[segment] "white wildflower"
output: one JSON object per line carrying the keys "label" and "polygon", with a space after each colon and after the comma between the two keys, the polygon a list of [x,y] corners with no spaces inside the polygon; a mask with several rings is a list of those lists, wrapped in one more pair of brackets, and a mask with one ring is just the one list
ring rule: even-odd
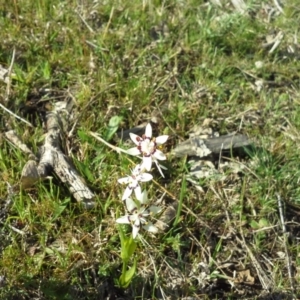
{"label": "white wildflower", "polygon": [[145,173],[144,174],[142,165],[139,164],[132,170],[131,175],[128,176],[123,178],[118,179],[118,182],[122,184],[127,184],[127,186],[123,194],[122,199],[123,200],[124,200],[131,196],[132,192],[133,191],[134,191],[137,199],[140,199],[142,194],[141,189],[141,185],[140,187],[139,182],[146,182],[152,180],[153,176],[149,173]]}
{"label": "white wildflower", "polygon": [[129,133],[131,138],[136,145],[136,147],[127,150],[127,153],[131,155],[143,155],[143,167],[148,171],[150,171],[152,165],[152,161],[155,162],[162,176],[164,177],[159,165],[158,160],[166,160],[166,156],[162,151],[157,148],[168,140],[168,135],[164,135],[156,137],[152,137],[152,128],[150,123],[146,125],[145,134],[141,137],[133,133]]}
{"label": "white wildflower", "polygon": [[141,193],[141,197],[137,203],[130,198],[126,198],[126,206],[129,213],[128,214],[117,219],[116,222],[120,224],[132,224],[132,232],[133,238],[136,238],[141,227],[147,231],[155,233],[159,230],[154,226],[152,222],[148,221],[147,222],[147,218],[160,212],[161,208],[157,206],[153,206],[147,207],[148,202],[149,202],[146,191]]}

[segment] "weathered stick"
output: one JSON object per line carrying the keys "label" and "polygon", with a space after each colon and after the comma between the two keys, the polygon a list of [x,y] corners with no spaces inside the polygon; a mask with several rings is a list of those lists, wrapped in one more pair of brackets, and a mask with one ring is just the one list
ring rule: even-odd
{"label": "weathered stick", "polygon": [[47,118],[46,124],[47,132],[44,144],[41,150],[42,154],[37,169],[40,177],[46,177],[49,173],[49,169],[52,168],[54,172],[59,178],[60,180],[68,186],[70,191],[74,197],[78,202],[82,202],[88,206],[92,205],[92,199],[94,198],[94,194],[88,188],[79,175],[74,167],[70,164],[68,159],[66,155],[61,151],[61,138],[62,134],[58,114],[54,113],[48,113]]}
{"label": "weathered stick", "polygon": [[[60,109],[55,109],[51,112],[48,112],[46,118],[46,128],[47,132],[45,138],[44,144],[40,149],[40,156],[39,161],[26,145],[21,142],[21,141],[13,131],[6,132],[5,137],[17,147],[29,155],[29,159],[22,170],[21,181],[21,188],[30,188],[33,184],[50,176],[53,171],[57,176],[69,189],[71,193],[78,202],[81,202],[88,208],[95,206],[93,201],[94,195],[86,185],[74,167],[70,162],[67,156],[63,153],[61,145],[62,141],[63,131],[61,124],[62,124],[60,115],[61,111]],[[57,107],[64,109],[67,104],[63,105],[57,101]]]}
{"label": "weathered stick", "polygon": [[196,137],[191,138],[184,142],[179,144],[173,151],[176,157],[180,157],[185,155],[192,156],[204,157],[212,153],[219,154],[221,151],[233,149],[249,146],[252,144],[248,137],[244,135],[238,134],[236,135],[226,135],[218,137],[210,138],[206,139],[202,139],[196,136]]}

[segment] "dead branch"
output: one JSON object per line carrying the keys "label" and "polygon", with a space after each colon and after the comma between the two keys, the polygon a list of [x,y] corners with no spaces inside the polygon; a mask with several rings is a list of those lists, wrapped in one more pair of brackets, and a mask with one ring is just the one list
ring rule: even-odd
{"label": "dead branch", "polygon": [[31,188],[37,181],[45,179],[53,173],[59,178],[62,183],[66,184],[74,198],[79,202],[83,203],[88,208],[94,207],[94,195],[87,186],[84,181],[79,175],[75,168],[71,163],[68,157],[62,152],[62,144],[64,135],[63,126],[63,120],[68,114],[68,103],[64,101],[60,102],[56,102],[53,110],[47,113],[45,126],[47,131],[43,145],[40,149],[39,160],[31,151],[20,139],[13,130],[11,130],[5,133],[5,137],[18,148],[27,154],[29,154],[29,159],[23,168],[21,176],[21,182],[20,187],[25,188]]}
{"label": "dead branch", "polygon": [[212,153],[219,154],[221,151],[235,149],[245,147],[251,145],[251,142],[246,135],[236,134],[238,135],[227,135],[205,139],[201,139],[200,137],[196,136],[189,139],[181,143],[173,150],[176,157],[180,157],[185,155],[192,156],[204,157]]}
{"label": "dead branch", "polygon": [[37,160],[36,156],[33,153],[28,147],[27,145],[22,142],[20,138],[15,131],[16,130],[10,130],[6,132],[5,131],[4,135],[8,141],[9,141],[14,145],[25,153],[32,157],[35,160]]}

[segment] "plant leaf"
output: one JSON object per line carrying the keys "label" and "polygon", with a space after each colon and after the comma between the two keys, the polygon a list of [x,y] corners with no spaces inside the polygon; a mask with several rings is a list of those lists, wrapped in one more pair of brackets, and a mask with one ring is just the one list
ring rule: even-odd
{"label": "plant leaf", "polygon": [[134,263],[132,267],[125,272],[125,274],[122,274],[120,278],[120,283],[123,288],[127,288],[131,282],[134,275],[135,275],[137,263],[136,259],[134,259]]}
{"label": "plant leaf", "polygon": [[111,139],[118,129],[120,122],[122,121],[122,117],[118,116],[113,116],[110,120],[108,126],[105,136],[105,140],[108,141]]}
{"label": "plant leaf", "polygon": [[67,206],[67,205],[70,201],[70,198],[67,198],[66,200],[61,203],[56,205],[54,213],[51,221],[53,222],[54,221],[61,215]]}

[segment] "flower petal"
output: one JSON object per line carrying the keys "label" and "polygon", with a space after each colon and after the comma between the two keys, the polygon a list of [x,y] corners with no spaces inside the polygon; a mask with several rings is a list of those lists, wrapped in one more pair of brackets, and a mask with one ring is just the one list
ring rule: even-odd
{"label": "flower petal", "polygon": [[159,171],[159,172],[164,179],[164,175],[159,164],[157,160],[154,160],[155,163]]}
{"label": "flower petal", "polygon": [[137,135],[133,133],[129,133],[130,137],[135,144],[138,145],[139,145],[139,140],[142,140],[140,139],[142,138]]}
{"label": "flower petal", "polygon": [[140,150],[136,147],[132,147],[134,148],[131,148],[127,150],[126,149],[127,154],[131,155],[136,156],[141,154]]}
{"label": "flower petal", "polygon": [[127,200],[125,199],[129,198],[132,193],[132,189],[128,186],[127,186],[124,192],[122,197],[122,201]]}
{"label": "flower petal", "polygon": [[139,165],[136,165],[132,171],[132,175],[135,176],[139,176],[140,175],[142,171],[142,167],[141,164],[137,164]]}
{"label": "flower petal", "polygon": [[132,225],[132,231],[133,237],[134,239],[137,235],[139,231],[141,226],[140,227],[141,223],[139,218],[138,217]]}
{"label": "flower petal", "polygon": [[151,174],[147,173],[144,173],[140,175],[139,180],[139,181],[144,182],[145,182],[149,181],[153,179],[153,176]]}
{"label": "flower petal", "polygon": [[134,224],[132,227],[132,234],[134,240],[138,234],[140,227],[136,227]]}
{"label": "flower petal", "polygon": [[151,222],[148,222],[148,224],[143,226],[143,230],[144,229],[148,231],[153,233],[157,233],[158,232],[158,228],[154,226]]}
{"label": "flower petal", "polygon": [[150,216],[150,211],[144,207],[143,206],[143,210],[139,212],[140,216],[141,216],[140,219],[143,224],[147,223],[149,221],[145,220],[147,219],[145,218]]}
{"label": "flower petal", "polygon": [[155,153],[153,155],[156,159],[161,160],[166,160],[166,158],[165,154],[161,151],[157,149],[156,149]]}
{"label": "flower petal", "polygon": [[150,123],[148,123],[145,129],[145,135],[147,138],[151,138],[152,136],[152,127]]}
{"label": "flower petal", "polygon": [[162,208],[158,206],[153,205],[148,208],[149,210],[152,214],[153,215],[157,214],[157,213],[161,212]]}
{"label": "flower petal", "polygon": [[141,221],[140,218],[136,218],[136,219],[133,224],[134,226],[140,228]]}
{"label": "flower petal", "polygon": [[117,219],[116,222],[116,223],[123,224],[130,224],[129,216],[128,215],[124,215],[126,216],[123,216]]}
{"label": "flower petal", "polygon": [[128,184],[130,181],[130,177],[126,177],[118,179],[118,182],[121,184]]}
{"label": "flower petal", "polygon": [[138,218],[139,220],[139,216],[136,214],[131,214],[133,215],[129,215],[128,218],[131,224],[134,224],[137,220]]}
{"label": "flower petal", "polygon": [[149,202],[148,198],[147,191],[143,191],[141,194],[141,197],[137,200],[139,200],[141,204],[147,204]]}
{"label": "flower petal", "polygon": [[127,198],[126,201],[126,205],[127,209],[129,212],[133,212],[137,207],[136,203],[130,198]]}
{"label": "flower petal", "polygon": [[134,190],[136,198],[139,199],[141,198],[142,193],[140,185],[137,185],[135,189]]}
{"label": "flower petal", "polygon": [[160,145],[166,142],[169,136],[168,135],[164,135],[156,137],[155,141],[156,139],[156,144],[159,145]]}
{"label": "flower petal", "polygon": [[129,184],[128,186],[132,189],[135,189],[139,184],[138,185],[138,180],[137,179],[133,179],[132,177],[132,180]]}
{"label": "flower petal", "polygon": [[152,163],[152,157],[150,156],[146,157],[145,155],[143,158],[143,167],[148,171],[152,170],[151,169]]}

